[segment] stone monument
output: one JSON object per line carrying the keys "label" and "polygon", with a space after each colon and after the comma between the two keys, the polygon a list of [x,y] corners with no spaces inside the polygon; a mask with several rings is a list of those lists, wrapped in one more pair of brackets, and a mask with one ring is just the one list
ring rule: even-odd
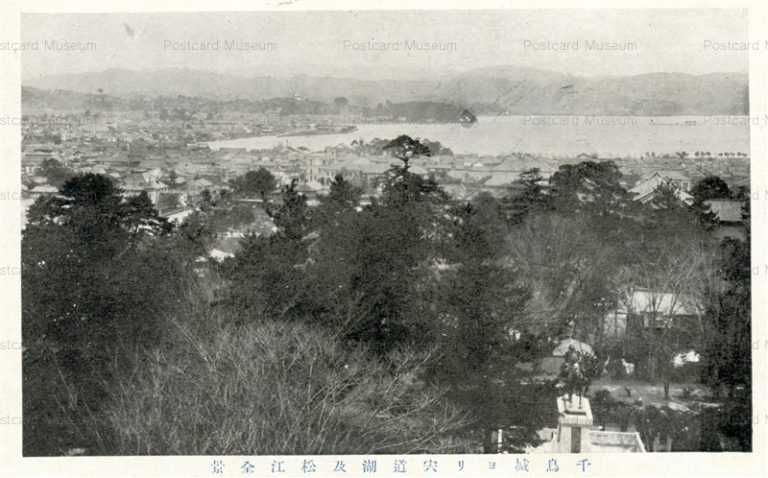
{"label": "stone monument", "polygon": [[593,424],[593,417],[588,398],[582,398],[581,403],[568,399],[568,396],[564,395],[557,398],[558,416],[558,427],[553,450],[557,453],[587,453],[591,451],[590,442],[590,431]]}

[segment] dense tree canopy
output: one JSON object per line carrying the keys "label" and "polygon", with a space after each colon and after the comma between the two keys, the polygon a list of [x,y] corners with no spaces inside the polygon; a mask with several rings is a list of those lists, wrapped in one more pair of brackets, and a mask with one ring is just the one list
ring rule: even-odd
{"label": "dense tree canopy", "polygon": [[712,199],[726,199],[731,197],[731,191],[726,182],[717,176],[707,176],[695,184],[690,193],[697,201],[701,202]]}
{"label": "dense tree canopy", "polygon": [[[60,380],[71,381],[73,386],[82,390],[82,407],[98,409],[108,389],[109,374],[107,364],[125,360],[132,348],[156,345],[163,341],[164,316],[176,307],[186,287],[186,272],[170,242],[168,223],[158,216],[146,194],[125,199],[111,180],[104,176],[88,174],[73,177],[62,185],[59,196],[38,200],[32,209],[22,239],[22,267],[23,339],[26,346],[24,365],[25,393],[29,392],[30,400],[25,401],[25,409],[34,417],[34,410],[49,408]],[[55,439],[54,422],[34,428],[44,440]],[[33,449],[44,444],[27,442]]]}
{"label": "dense tree canopy", "polygon": [[50,185],[57,187],[62,186],[66,180],[73,176],[74,172],[69,168],[65,166],[59,161],[53,158],[46,158],[41,164],[39,172],[41,176],[45,177]]}
{"label": "dense tree canopy", "polygon": [[231,182],[235,193],[249,197],[258,196],[265,202],[267,198],[277,187],[277,183],[275,177],[266,169],[262,167],[255,171],[249,171],[243,175],[232,180]]}

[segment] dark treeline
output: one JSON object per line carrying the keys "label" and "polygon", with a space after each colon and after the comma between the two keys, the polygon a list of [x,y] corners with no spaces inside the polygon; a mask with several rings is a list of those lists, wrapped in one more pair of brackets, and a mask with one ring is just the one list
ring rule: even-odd
{"label": "dark treeline", "polygon": [[[22,241],[25,455],[57,455],[79,446],[94,454],[195,454],[380,453],[496,451],[489,441],[491,429],[510,429],[508,448],[516,452],[539,442],[535,431],[553,424],[555,383],[532,381],[533,373],[520,366],[548,353],[573,321],[577,337],[593,344],[600,359],[624,357],[637,363],[642,378],[667,384],[676,378],[669,361],[678,350],[699,349],[705,362],[702,380],[727,396],[729,414],[750,413],[749,239],[716,241],[711,233],[718,221],[704,203],[711,198],[738,198],[748,207],[746,191],[733,192],[715,177],[697,184],[691,206],[681,201],[673,185],[661,186],[651,204],[640,204],[623,188],[618,167],[609,161],[564,165],[546,182],[535,169],[524,173],[502,200],[483,193],[467,204],[448,197],[435,180],[410,173],[409,160],[431,152],[424,144],[402,135],[384,148],[402,163],[387,171],[380,196],[361,206],[361,191],[339,175],[315,208],[292,185],[282,188],[280,202],[269,199],[277,184],[266,172],[253,172],[233,182],[233,194],[204,198],[197,212],[177,228],[160,218],[145,194],[126,199],[108,177],[90,174],[75,176],[61,184],[60,195],[34,203]],[[604,335],[604,319],[634,287],[699,298],[704,307],[695,328],[642,331],[629,347]],[[205,259],[216,221],[247,222],[249,215],[232,199],[245,193],[258,197],[277,230],[273,235],[246,235],[236,256],[220,262]],[[751,429],[722,425],[714,432],[736,437],[743,449],[751,448]],[[694,442],[690,448],[715,447]]]}
{"label": "dark treeline", "polygon": [[[459,121],[465,108],[451,102],[421,101],[391,102],[378,103],[373,107],[363,106],[343,96],[330,99],[315,99],[296,97],[274,97],[256,100],[247,98],[223,99],[181,95],[171,96],[155,96],[135,95],[128,97],[110,95],[103,92],[95,93],[80,93],[69,91],[49,91],[23,87],[22,94],[25,103],[34,104],[39,102],[52,103],[64,110],[84,110],[91,114],[114,111],[155,112],[160,120],[190,121],[200,117],[210,120],[222,119],[225,113],[233,112],[255,114],[277,112],[281,115],[326,115],[353,114],[368,118],[374,117],[419,122],[455,123]],[[482,113],[501,113],[499,105],[483,104],[467,106],[473,110]]]}

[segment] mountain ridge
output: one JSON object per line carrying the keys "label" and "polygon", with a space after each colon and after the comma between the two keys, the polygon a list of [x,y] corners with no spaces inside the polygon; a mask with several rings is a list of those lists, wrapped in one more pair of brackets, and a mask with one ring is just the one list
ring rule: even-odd
{"label": "mountain ridge", "polygon": [[46,90],[65,90],[93,95],[100,89],[106,94],[117,97],[146,96],[187,96],[221,100],[249,99],[254,100],[293,96],[328,102],[339,96],[347,97],[351,104],[370,107],[387,102],[430,101],[454,104],[474,109],[482,113],[530,115],[743,115],[749,113],[748,96],[748,75],[744,73],[713,73],[698,75],[683,73],[647,73],[638,75],[585,77],[552,71],[507,65],[474,69],[437,79],[403,80],[315,76],[304,74],[287,77],[268,76],[246,76],[183,68],[169,68],[157,70],[108,69],[100,72],[57,75],[27,79],[21,83],[25,86]]}

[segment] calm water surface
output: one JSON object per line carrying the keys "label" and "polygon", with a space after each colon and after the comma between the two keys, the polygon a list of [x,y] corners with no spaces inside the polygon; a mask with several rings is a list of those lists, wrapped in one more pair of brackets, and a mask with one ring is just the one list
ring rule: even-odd
{"label": "calm water surface", "polygon": [[408,123],[360,124],[354,133],[288,137],[266,136],[211,142],[210,146],[214,149],[225,147],[253,149],[269,149],[281,144],[294,147],[304,146],[314,151],[341,144],[348,144],[355,139],[392,138],[402,134],[439,141],[457,153],[474,153],[482,155],[494,155],[518,152],[546,154],[554,156],[571,156],[583,153],[596,153],[602,156],[617,155],[641,155],[647,152],[672,153],[679,151],[749,152],[749,125],[746,117],[658,117],[616,116],[485,116],[470,128],[456,124],[414,124]]}

